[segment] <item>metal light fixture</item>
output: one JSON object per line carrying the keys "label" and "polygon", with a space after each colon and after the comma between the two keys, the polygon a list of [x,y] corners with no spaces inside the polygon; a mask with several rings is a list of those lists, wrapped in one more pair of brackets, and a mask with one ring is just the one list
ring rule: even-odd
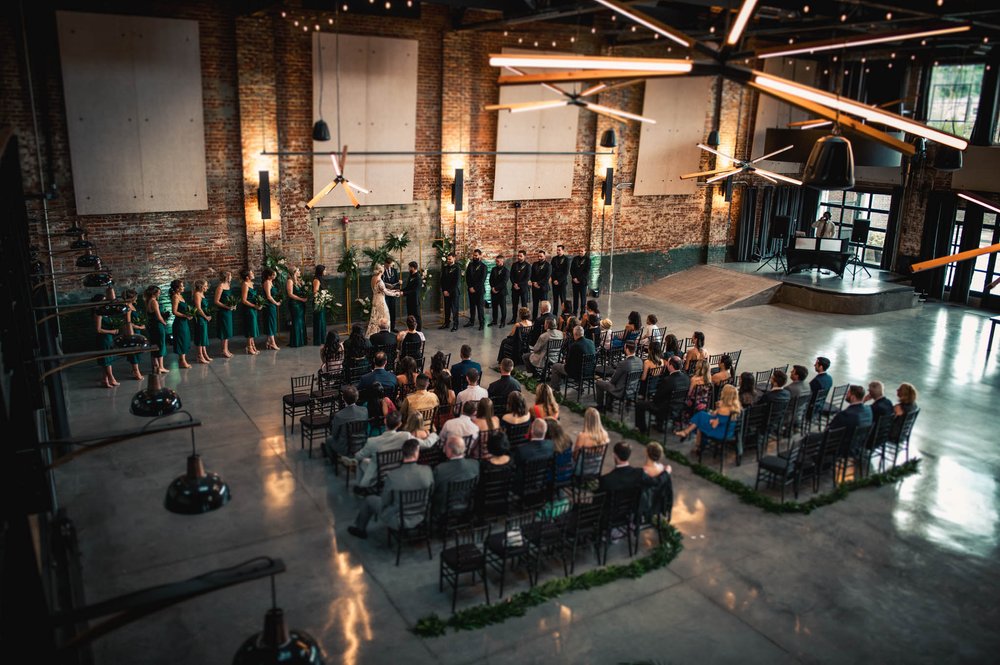
{"label": "metal light fixture", "polygon": [[92,249],[96,246],[92,242],[86,239],[81,237],[71,242],[70,249],[78,250],[81,249]]}
{"label": "metal light fixture", "polygon": [[617,147],[617,140],[615,131],[612,129],[608,129],[603,132],[599,143],[601,147],[608,148],[613,148]]}
{"label": "metal light fixture", "polygon": [[718,148],[721,142],[719,130],[714,129],[710,131],[705,144],[713,148]]}
{"label": "metal light fixture", "polygon": [[[171,512],[181,514],[200,514],[218,509],[227,504],[231,498],[229,487],[218,474],[206,472],[200,457],[197,453],[195,444],[194,427],[190,428],[192,451],[187,460],[187,468],[186,473],[176,478],[168,488],[165,500],[165,507]],[[183,411],[192,421],[193,419],[189,413]]]}
{"label": "metal light fixture", "polygon": [[[324,80],[323,75],[323,62],[322,49],[320,46],[317,58],[319,67],[319,97],[318,112],[319,118],[314,124],[312,132],[313,141],[322,142],[329,141],[331,137],[329,126],[323,119],[322,107],[323,101]],[[339,43],[337,55],[339,71]],[[320,44],[317,39],[317,46]]]}
{"label": "metal light fixture", "polygon": [[150,373],[147,388],[138,392],[133,396],[130,406],[130,412],[134,415],[145,417],[157,417],[176,412],[181,408],[182,404],[180,399],[176,392],[163,386],[159,374]]}
{"label": "metal light fixture", "polygon": [[938,145],[935,153],[933,163],[933,168],[939,171],[946,172],[954,172],[962,169],[963,165],[963,152],[944,145]]}
{"label": "metal light fixture", "polygon": [[456,168],[454,174],[454,181],[452,185],[452,202],[454,205],[454,209],[456,212],[464,210],[464,168]]}
{"label": "metal light fixture", "polygon": [[86,275],[83,280],[83,283],[85,287],[93,288],[110,286],[114,284],[114,280],[110,274],[105,272],[98,273],[91,273]]}
{"label": "metal light fixture", "polygon": [[100,257],[88,251],[88,252],[77,257],[75,263],[76,267],[85,268],[101,268],[102,264]]}
{"label": "metal light fixture", "polygon": [[850,141],[842,136],[831,134],[819,139],[813,147],[803,172],[803,184],[818,190],[848,190],[853,188],[855,183],[853,150]]}
{"label": "metal light fixture", "polygon": [[332,138],[328,124],[323,119],[319,119],[314,124],[312,132],[312,136],[313,140],[319,142],[328,141]]}
{"label": "metal light fixture", "polygon": [[286,628],[283,611],[277,607],[274,579],[272,575],[271,582],[272,608],[266,612],[263,630],[247,639],[239,648],[233,659],[233,665],[267,665],[280,663],[284,665],[308,664],[323,665],[324,655],[321,647],[315,639],[303,631]]}

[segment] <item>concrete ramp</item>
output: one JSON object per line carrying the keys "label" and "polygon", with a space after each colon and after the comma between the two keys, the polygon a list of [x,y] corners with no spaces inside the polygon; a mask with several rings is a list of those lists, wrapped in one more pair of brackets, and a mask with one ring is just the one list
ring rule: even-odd
{"label": "concrete ramp", "polygon": [[766,277],[744,274],[709,265],[699,265],[684,271],[673,274],[637,289],[637,293],[701,312],[709,312],[767,304],[774,300],[781,286],[781,282]]}

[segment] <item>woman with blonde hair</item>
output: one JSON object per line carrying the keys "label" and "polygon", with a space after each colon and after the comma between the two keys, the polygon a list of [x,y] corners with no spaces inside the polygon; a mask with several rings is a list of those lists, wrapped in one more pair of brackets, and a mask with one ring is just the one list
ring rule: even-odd
{"label": "woman with blonde hair", "polygon": [[192,294],[193,304],[193,341],[197,354],[196,362],[203,364],[209,363],[212,359],[208,356],[209,334],[208,324],[212,318],[205,311],[205,297],[208,284],[207,280],[195,280]]}
{"label": "woman with blonde hair", "polygon": [[594,407],[589,407],[585,410],[584,417],[584,425],[583,429],[577,437],[573,447],[575,456],[581,449],[610,443],[610,436],[602,424],[600,414]]}
{"label": "woman with blonde hair", "polygon": [[144,299],[147,318],[147,329],[149,333],[149,339],[154,348],[151,353],[152,359],[152,373],[166,373],[170,370],[164,368],[164,359],[167,353],[167,339],[168,335],[166,322],[162,315],[158,299],[162,290],[156,285],[151,285],[144,291]]}
{"label": "woman with blonde hair", "polygon": [[499,418],[494,415],[492,400],[488,397],[483,397],[478,402],[474,420],[481,432],[498,430],[500,426]]}
{"label": "woman with blonde hair", "polygon": [[240,301],[244,308],[246,328],[246,346],[245,350],[248,355],[256,355],[260,352],[256,348],[255,338],[259,335],[259,324],[258,315],[263,306],[256,303],[257,292],[253,287],[254,271],[248,268],[240,271],[241,283],[241,294]]}
{"label": "woman with blonde hair", "polygon": [[740,403],[736,386],[728,384],[723,387],[716,409],[712,411],[703,410],[695,413],[687,427],[674,433],[683,442],[693,431],[697,430],[697,439],[696,446],[692,450],[692,454],[697,454],[701,448],[702,434],[712,435],[713,438],[721,439],[726,438],[731,433],[730,422],[741,414],[742,408]]}
{"label": "woman with blonde hair", "polygon": [[231,287],[232,273],[228,271],[220,271],[218,275],[218,283],[215,288],[213,302],[217,312],[217,334],[222,343],[222,355],[226,358],[230,358],[233,354],[228,350],[229,340],[234,336],[233,319],[233,312],[236,308],[235,305],[226,304],[226,300],[232,296],[230,291]]}
{"label": "woman with blonde hair", "polygon": [[400,297],[403,292],[388,288],[381,278],[385,270],[384,265],[378,264],[373,267],[373,274],[371,279],[372,297],[371,313],[365,334],[366,338],[380,331],[379,321],[383,319],[389,320],[390,316],[385,296]]}
{"label": "woman with blonde hair", "polygon": [[306,345],[305,318],[305,303],[307,302],[305,286],[301,276],[301,268],[290,266],[286,286],[286,293],[292,327],[288,347],[301,347]]}
{"label": "woman with blonde hair", "polygon": [[408,415],[403,429],[419,441],[421,448],[431,447],[437,442],[438,438],[437,434],[432,433],[427,430],[424,424],[423,418],[419,412],[414,411]]}
{"label": "woman with blonde hair", "polygon": [[559,406],[554,397],[553,391],[549,385],[545,383],[539,383],[535,392],[535,403],[532,409],[532,413],[535,418],[546,418],[559,419]]}

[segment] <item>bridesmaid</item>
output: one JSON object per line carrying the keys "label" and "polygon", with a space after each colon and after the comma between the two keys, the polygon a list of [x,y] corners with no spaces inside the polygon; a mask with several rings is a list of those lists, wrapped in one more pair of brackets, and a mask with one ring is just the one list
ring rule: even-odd
{"label": "bridesmaid", "polygon": [[167,325],[162,316],[158,300],[161,290],[157,285],[151,285],[144,291],[145,308],[147,316],[147,328],[150,334],[150,342],[157,347],[152,350],[152,372],[157,373],[165,373],[169,372],[164,367],[164,359],[167,353]]}
{"label": "bridesmaid", "polygon": [[[97,337],[97,345],[100,350],[110,350],[114,348],[114,336],[118,334],[119,330],[110,328],[110,317],[103,316],[96,311],[93,315]],[[113,374],[112,364],[115,357],[105,357],[97,359],[97,365],[103,368],[102,385],[108,389],[119,385]],[[92,298],[92,302],[98,302],[110,299],[105,295],[96,295]]]}
{"label": "bridesmaid", "polygon": [[228,350],[229,339],[233,337],[233,313],[235,306],[228,305],[222,301],[230,295],[232,273],[228,271],[220,271],[218,278],[219,282],[215,289],[213,302],[217,309],[217,334],[222,343],[222,355],[226,358],[230,358],[233,354]]}
{"label": "bridesmaid", "polygon": [[[130,335],[140,334],[145,331],[146,326],[134,323],[134,314],[137,310],[135,304],[138,295],[136,291],[130,288],[123,291],[123,300],[126,304],[128,308],[125,313],[125,325],[126,333]],[[141,354],[131,354],[125,357],[132,367],[132,377],[140,381],[144,379],[139,367]]]}
{"label": "bridesmaid", "polygon": [[208,284],[207,280],[198,280],[194,283],[193,296],[194,331],[193,329],[194,343],[197,353],[196,363],[206,364],[213,360],[208,356],[209,334],[208,322],[213,318],[208,316],[204,309],[205,305],[205,297]]}
{"label": "bridesmaid", "polygon": [[179,368],[191,368],[185,356],[191,347],[191,331],[189,322],[193,319],[183,295],[184,282],[176,279],[171,282],[169,292],[174,319],[172,326],[174,345],[174,351],[179,357]]}
{"label": "bridesmaid", "polygon": [[279,294],[274,284],[274,280],[277,275],[273,269],[269,268],[265,268],[262,274],[262,289],[264,297],[266,301],[265,308],[265,333],[267,337],[266,345],[266,349],[279,350],[275,337],[277,333],[278,323],[278,307],[280,302],[274,298]]}
{"label": "bridesmaid", "polygon": [[326,312],[324,308],[315,306],[315,301],[318,294],[324,288],[323,281],[325,274],[325,265],[316,265],[312,285],[312,291],[314,304],[313,319],[313,346],[322,346],[326,336]]}
{"label": "bridesmaid", "polygon": [[243,269],[240,273],[241,283],[241,302],[245,308],[246,326],[246,354],[255,355],[259,353],[255,345],[255,337],[259,335],[258,311],[263,308],[251,300],[256,297],[256,292],[253,288],[254,271],[250,269]]}
{"label": "bridesmaid", "polygon": [[306,301],[303,281],[301,277],[301,270],[297,267],[292,267],[286,282],[286,292],[292,325],[289,343],[289,347],[301,347],[306,345],[305,324],[305,305]]}

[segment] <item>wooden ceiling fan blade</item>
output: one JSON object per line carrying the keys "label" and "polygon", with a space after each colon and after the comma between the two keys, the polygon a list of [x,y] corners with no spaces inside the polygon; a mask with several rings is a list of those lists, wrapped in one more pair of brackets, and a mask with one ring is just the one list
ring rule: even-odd
{"label": "wooden ceiling fan blade", "polygon": [[732,167],[726,167],[717,169],[690,173],[681,175],[679,179],[691,179],[704,176],[710,176],[725,172],[729,172],[733,170]]}
{"label": "wooden ceiling fan blade", "polygon": [[757,168],[754,172],[763,177],[768,177],[800,186],[803,184],[802,181],[794,178],[763,169]]}
{"label": "wooden ceiling fan blade", "polygon": [[789,145],[780,149],[751,160],[751,163],[757,163],[765,160],[773,156],[784,152],[793,148],[795,145]]}
{"label": "wooden ceiling fan blade", "polygon": [[724,158],[736,164],[739,160],[731,156],[721,152],[707,145],[702,143],[698,143],[697,146],[703,150]]}
{"label": "wooden ceiling fan blade", "polygon": [[646,117],[597,104],[590,102],[580,102],[587,108],[597,113],[616,118],[622,121],[627,120],[634,120],[652,124],[656,124],[656,120],[651,118]]}
{"label": "wooden ceiling fan blade", "polygon": [[507,109],[512,113],[517,113],[544,110],[563,107],[570,104],[570,100],[554,100],[546,102],[539,102],[527,103],[516,106],[518,107]]}
{"label": "wooden ceiling fan blade", "polygon": [[832,121],[822,119],[814,118],[806,120],[789,122],[786,126],[789,128],[812,129],[827,126],[832,124]]}
{"label": "wooden ceiling fan blade", "polygon": [[596,83],[598,84],[589,87],[579,93],[579,97],[587,97],[607,89],[607,85],[603,83]]}
{"label": "wooden ceiling fan blade", "polygon": [[521,76],[511,75],[502,75],[498,77],[498,85],[520,85],[537,84],[545,82],[557,83],[577,81],[591,81],[607,79],[634,79],[639,76],[643,79],[676,76],[682,72],[641,71],[627,70],[577,70],[575,71],[540,73]]}
{"label": "wooden ceiling fan blade", "polygon": [[632,80],[624,81],[606,86],[602,92],[609,92],[613,90],[633,85],[644,82],[645,79],[638,78]]}
{"label": "wooden ceiling fan blade", "polygon": [[715,182],[736,174],[742,171],[742,168],[737,168],[726,171],[708,179],[704,182],[707,184]]}
{"label": "wooden ceiling fan blade", "polygon": [[312,209],[321,200],[327,196],[338,184],[338,180],[333,180],[316,194],[310,201],[306,203],[306,209]]}
{"label": "wooden ceiling fan blade", "polygon": [[340,164],[341,169],[344,170],[346,169],[346,162],[348,154],[348,146],[345,144],[342,149]]}
{"label": "wooden ceiling fan blade", "polygon": [[344,190],[347,194],[354,208],[360,208],[360,203],[354,194],[351,188],[345,186]]}

